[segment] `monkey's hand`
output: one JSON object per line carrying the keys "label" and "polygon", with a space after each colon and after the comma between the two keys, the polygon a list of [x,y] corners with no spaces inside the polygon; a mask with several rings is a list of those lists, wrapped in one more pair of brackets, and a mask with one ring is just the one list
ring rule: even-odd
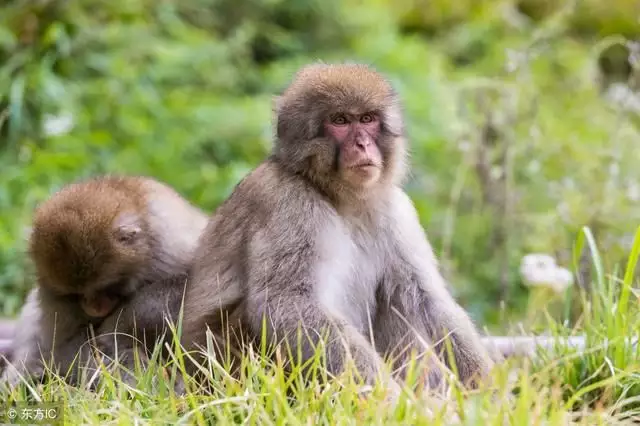
{"label": "monkey's hand", "polygon": [[10,390],[15,388],[21,383],[28,383],[29,380],[41,380],[44,376],[44,366],[40,363],[31,362],[27,365],[17,366],[11,363],[7,363],[0,377],[0,382],[2,386],[8,388],[5,390]]}

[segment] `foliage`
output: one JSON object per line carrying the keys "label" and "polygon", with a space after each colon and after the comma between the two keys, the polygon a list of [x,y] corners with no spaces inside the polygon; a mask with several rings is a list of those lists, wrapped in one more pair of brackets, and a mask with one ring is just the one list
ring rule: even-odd
{"label": "foliage", "polygon": [[[44,1],[14,0],[3,3],[0,24],[0,306],[5,315],[14,315],[32,281],[25,255],[25,237],[34,206],[62,185],[85,176],[103,173],[149,174],[165,181],[210,212],[231,192],[235,184],[268,153],[271,142],[271,97],[285,86],[294,70],[315,59],[369,61],[389,76],[404,100],[412,148],[413,174],[407,186],[458,298],[477,320],[492,329],[506,318],[519,319],[529,295],[517,276],[520,257],[530,251],[554,253],[562,265],[574,267],[573,244],[583,226],[591,226],[611,268],[625,259],[630,234],[636,225],[639,174],[634,157],[638,130],[626,113],[602,100],[594,70],[601,43],[594,37],[615,32],[629,34],[627,26],[612,18],[604,33],[594,24],[591,32],[575,31],[576,10],[570,1],[529,21],[520,13],[521,1],[475,1],[473,7],[428,1],[435,14],[418,2],[312,0],[182,0]],[[636,2],[617,0],[607,8],[613,11],[618,3],[632,10]]]}

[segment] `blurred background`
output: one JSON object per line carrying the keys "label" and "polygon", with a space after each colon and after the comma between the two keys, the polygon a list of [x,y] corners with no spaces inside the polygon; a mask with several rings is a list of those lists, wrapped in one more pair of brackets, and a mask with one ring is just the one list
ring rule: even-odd
{"label": "blurred background", "polygon": [[367,62],[387,74],[403,98],[411,144],[413,173],[407,186],[456,296],[481,325],[495,332],[515,327],[535,328],[535,315],[550,315],[570,323],[580,317],[578,298],[591,290],[591,253],[584,242],[593,236],[608,271],[625,264],[640,216],[640,49],[632,42],[640,36],[640,3],[636,0],[493,0],[342,0],[3,0],[0,7],[0,316],[15,316],[32,284],[32,273],[24,252],[33,207],[62,185],[81,178],[107,172],[150,175],[167,182],[204,209],[212,212],[245,174],[265,157],[272,143],[271,101],[300,66],[315,60]]}

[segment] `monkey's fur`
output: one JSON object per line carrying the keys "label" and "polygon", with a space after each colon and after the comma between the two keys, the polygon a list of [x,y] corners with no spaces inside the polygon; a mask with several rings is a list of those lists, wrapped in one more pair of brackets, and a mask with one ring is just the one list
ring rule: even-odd
{"label": "monkey's fur", "polygon": [[[29,253],[35,267],[37,285],[30,293],[19,318],[9,359],[15,368],[6,368],[3,379],[14,386],[24,374],[41,378],[46,364],[55,368],[72,383],[79,381],[81,371],[86,367],[92,374],[97,367],[89,341],[91,328],[96,337],[95,345],[107,362],[114,359],[117,345],[118,361],[127,368],[133,368],[135,350],[145,359],[145,355],[134,343],[133,336],[151,346],[161,334],[167,331],[166,318],[177,321],[188,269],[198,237],[207,224],[207,215],[190,204],[171,188],[157,181],[143,177],[104,176],[68,185],[39,206],[35,213],[29,243]],[[102,299],[103,304],[92,309],[91,302]]]}
{"label": "monkey's fur", "polygon": [[[402,189],[407,155],[401,109],[395,92],[385,78],[367,66],[314,64],[301,69],[276,103],[276,139],[272,154],[237,186],[232,194],[215,212],[202,236],[186,290],[182,342],[187,350],[206,346],[206,325],[215,334],[223,333],[219,343],[230,343],[238,329],[251,338],[260,339],[264,322],[269,342],[284,341],[308,360],[322,330],[330,333],[324,342],[328,371],[335,374],[343,370],[348,352],[366,382],[371,383],[382,372],[383,356],[393,356],[400,373],[412,350],[425,354],[424,342],[441,352],[443,339],[449,333],[459,374],[464,383],[486,374],[493,364],[466,312],[451,298],[411,201]],[[429,374],[431,386],[441,383],[441,371],[434,368]],[[307,332],[298,346],[295,335],[300,324]]]}

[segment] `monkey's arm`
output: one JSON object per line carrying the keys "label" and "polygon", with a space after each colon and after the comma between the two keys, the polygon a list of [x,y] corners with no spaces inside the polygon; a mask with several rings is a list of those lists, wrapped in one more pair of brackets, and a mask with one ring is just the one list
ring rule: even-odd
{"label": "monkey's arm", "polygon": [[[425,344],[434,344],[436,353],[440,354],[445,348],[444,339],[449,338],[460,379],[465,383],[485,375],[494,364],[469,316],[450,294],[439,270],[435,256],[418,219],[415,209],[407,196],[401,193],[395,205],[402,211],[395,215],[396,220],[390,228],[396,256],[391,262],[378,293],[378,317],[376,321],[380,331],[377,341],[380,349],[387,353],[395,351],[398,366],[407,360],[413,348],[420,354],[425,352]],[[431,372],[430,378],[438,380],[438,372]],[[444,362],[448,365],[449,357],[445,354]]]}
{"label": "monkey's arm", "polygon": [[187,276],[186,273],[176,275],[163,281],[149,283],[134,293],[131,298],[125,301],[100,323],[96,331],[96,340],[100,349],[112,356],[116,344],[125,348],[131,346],[135,340],[152,349],[158,339],[165,333],[169,333],[168,324],[172,323],[177,329],[177,322]]}
{"label": "monkey's arm", "polygon": [[29,376],[38,377],[43,374],[43,365],[41,361],[40,348],[40,335],[39,331],[40,317],[40,311],[37,300],[37,290],[33,288],[28,295],[17,322],[12,339],[10,352],[8,355],[8,362],[0,380],[11,387],[15,386],[20,382],[22,377],[28,378]]}
{"label": "monkey's arm", "polygon": [[61,300],[54,297],[49,297],[46,293],[41,291],[41,300],[40,307],[42,311],[39,327],[41,335],[40,340],[40,353],[47,366],[73,383],[78,381],[82,372],[86,371],[89,376],[93,374],[97,368],[89,343],[90,329],[90,324],[77,302]]}
{"label": "monkey's arm", "polygon": [[105,364],[124,368],[121,372],[123,380],[133,387],[136,383],[135,368],[138,360],[144,367],[149,359],[147,355],[155,350],[157,345],[162,345],[161,350],[165,351],[164,342],[171,343],[173,338],[169,324],[178,329],[178,316],[182,300],[184,285],[186,281],[186,274],[178,274],[173,277],[162,281],[149,283],[140,289],[102,321],[95,333],[95,344]]}
{"label": "monkey's arm", "polygon": [[83,315],[80,310],[75,308],[73,303],[66,303],[49,296],[45,292],[34,289],[30,293],[22,310],[16,330],[16,335],[12,344],[11,364],[13,368],[6,368],[3,378],[11,385],[15,385],[20,382],[21,377],[31,376],[39,379],[44,375],[45,367],[51,367],[64,376],[68,373],[72,380],[77,378],[79,365],[86,365],[90,357],[90,352],[86,347],[87,337],[87,328],[82,319]]}

